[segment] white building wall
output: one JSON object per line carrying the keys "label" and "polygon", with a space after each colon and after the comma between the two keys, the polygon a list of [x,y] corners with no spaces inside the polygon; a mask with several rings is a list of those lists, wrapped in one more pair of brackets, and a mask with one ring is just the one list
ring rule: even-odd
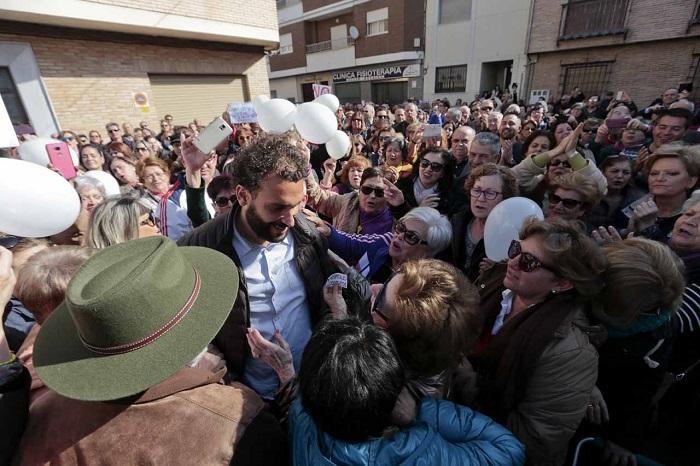
{"label": "white building wall", "polygon": [[[472,0],[472,9],[470,19],[466,21],[438,25],[440,0],[426,0],[426,37],[424,93],[424,99],[447,98],[453,102],[457,97],[470,102],[481,90],[482,64],[488,62],[513,60],[512,81],[522,87],[526,62],[525,45],[529,18],[530,0]],[[467,75],[466,90],[462,92],[435,94],[435,68],[437,67],[467,64]]]}

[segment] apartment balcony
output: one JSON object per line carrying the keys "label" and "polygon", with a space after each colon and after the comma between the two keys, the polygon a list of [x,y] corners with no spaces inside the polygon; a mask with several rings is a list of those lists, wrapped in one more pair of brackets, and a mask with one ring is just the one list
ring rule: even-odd
{"label": "apartment balcony", "polygon": [[351,66],[355,65],[355,50],[354,41],[349,36],[306,45],[306,53],[307,71],[312,72],[323,71]]}

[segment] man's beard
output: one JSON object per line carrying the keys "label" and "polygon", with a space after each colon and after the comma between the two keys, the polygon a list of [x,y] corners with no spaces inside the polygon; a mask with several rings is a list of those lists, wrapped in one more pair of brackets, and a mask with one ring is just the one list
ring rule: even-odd
{"label": "man's beard", "polygon": [[517,132],[514,130],[509,128],[507,129],[503,129],[501,133],[502,133],[501,136],[504,140],[508,140],[512,139],[516,136]]}
{"label": "man's beard", "polygon": [[[280,221],[270,222],[266,222],[260,217],[255,209],[254,205],[250,205],[245,214],[247,223],[257,237],[265,241],[278,243],[284,240],[288,232],[288,226]],[[276,227],[284,228],[282,231]]]}

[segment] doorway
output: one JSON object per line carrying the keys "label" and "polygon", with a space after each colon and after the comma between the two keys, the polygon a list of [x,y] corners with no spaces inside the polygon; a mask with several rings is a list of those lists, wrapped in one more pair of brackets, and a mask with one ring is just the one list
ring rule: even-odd
{"label": "doorway", "polygon": [[481,93],[493,91],[498,86],[502,91],[510,86],[512,79],[513,60],[509,60],[505,61],[487,62],[482,63],[481,73],[480,88]]}
{"label": "doorway", "polygon": [[382,104],[386,103],[391,105],[403,103],[407,98],[407,91],[408,81],[402,81],[400,82],[380,82],[372,83],[372,101],[378,104]]}

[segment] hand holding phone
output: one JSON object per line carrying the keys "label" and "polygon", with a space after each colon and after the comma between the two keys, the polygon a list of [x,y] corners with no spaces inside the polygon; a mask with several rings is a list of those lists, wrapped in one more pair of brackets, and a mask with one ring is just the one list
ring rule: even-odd
{"label": "hand holding phone", "polygon": [[208,155],[214,148],[228,137],[233,131],[231,127],[221,117],[217,117],[202,131],[193,139],[194,146],[201,152]]}
{"label": "hand holding phone", "polygon": [[58,143],[50,143],[45,146],[52,167],[67,180],[71,180],[77,176],[77,174],[70,152],[68,145],[64,142]]}

